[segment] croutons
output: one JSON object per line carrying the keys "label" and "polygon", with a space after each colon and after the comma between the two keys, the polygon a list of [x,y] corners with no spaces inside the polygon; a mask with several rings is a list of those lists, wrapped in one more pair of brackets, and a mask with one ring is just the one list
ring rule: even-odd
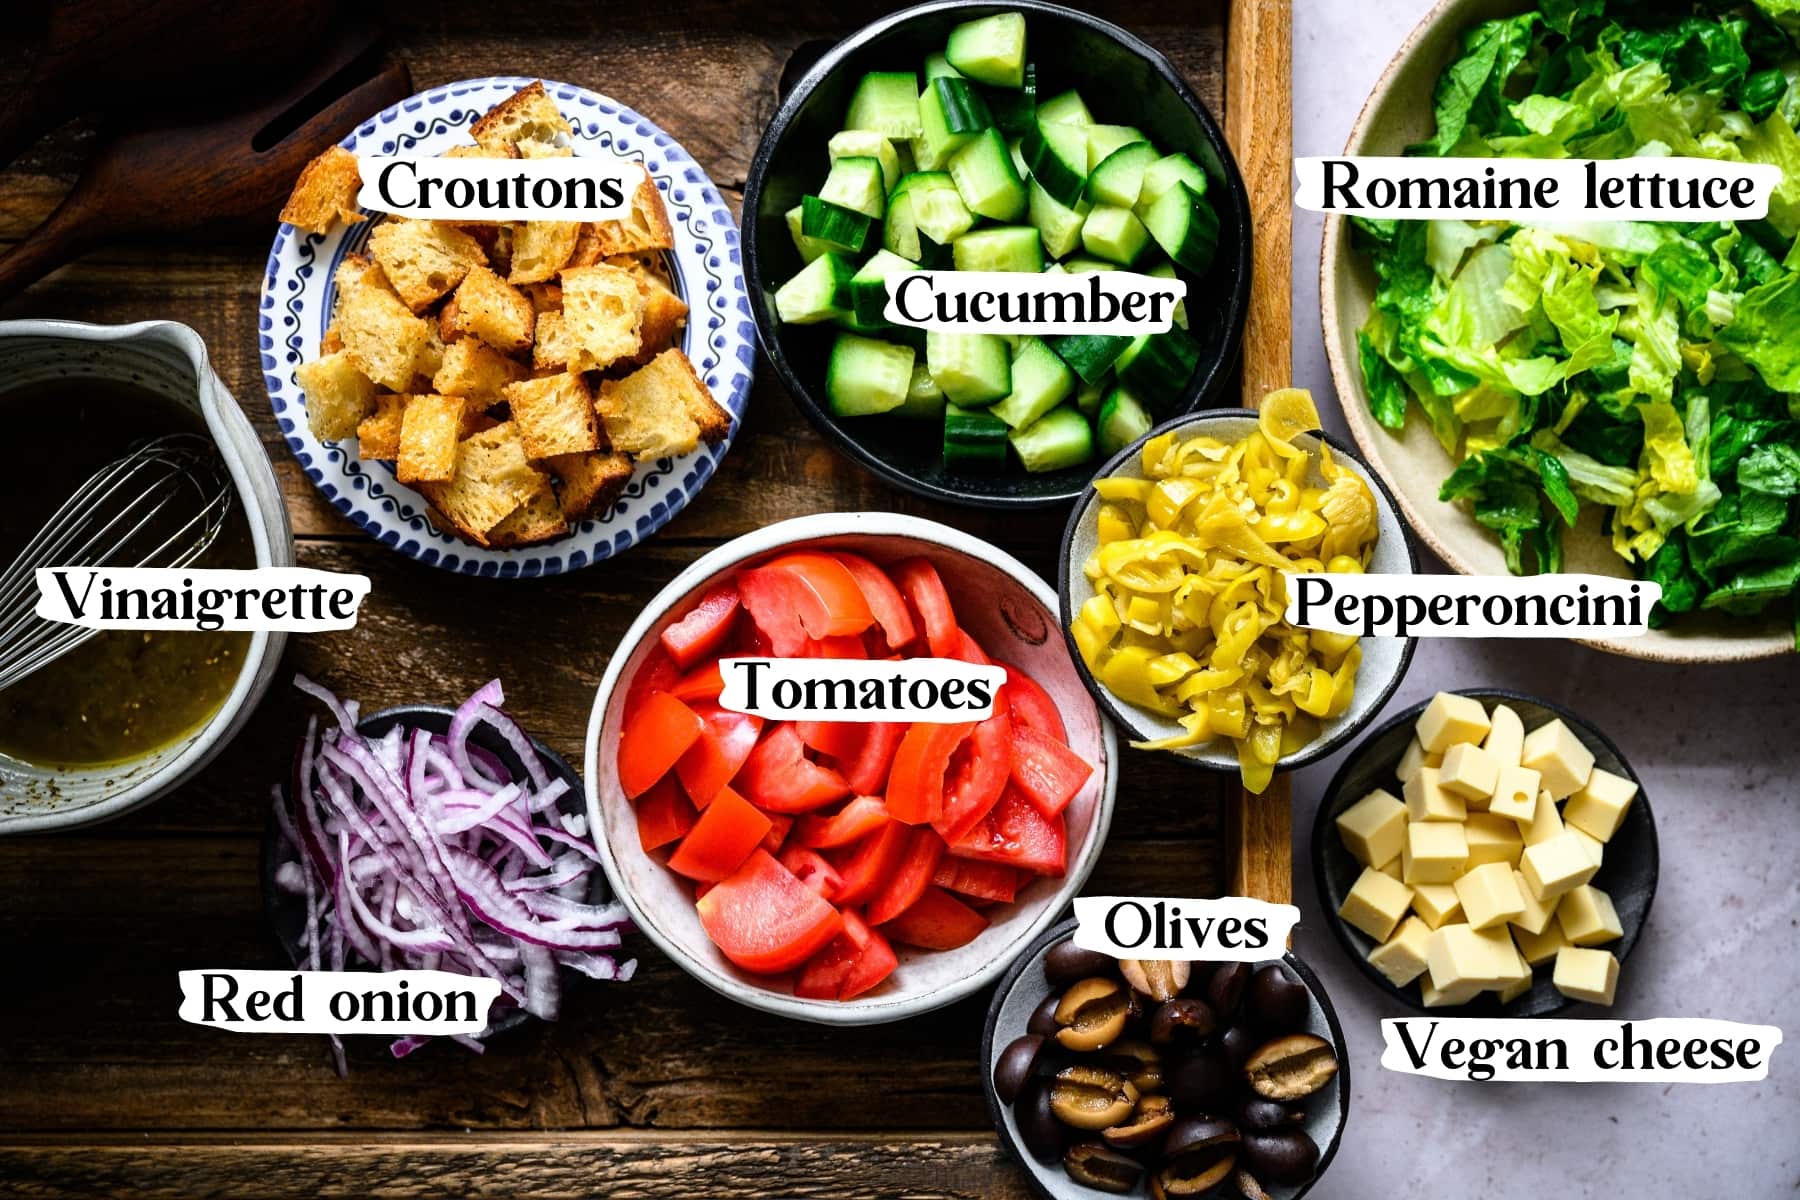
{"label": "croutons", "polygon": [[323,440],[334,440],[356,436],[359,424],[376,409],[375,385],[353,363],[348,354],[339,351],[298,367],[294,376],[305,395],[308,424],[314,435]]}
{"label": "croutons", "polygon": [[622,270],[601,264],[587,267],[566,269],[561,273],[566,329],[578,356],[570,365],[580,369],[603,369],[617,361],[637,356],[642,345],[641,326],[645,303],[634,279]]}
{"label": "croutons", "polygon": [[462,435],[466,403],[461,397],[430,394],[407,397],[403,413],[396,477],[403,483],[448,482],[455,474],[459,441]]}
{"label": "croutons", "polygon": [[714,443],[724,438],[730,430],[730,415],[719,406],[680,350],[669,349],[656,356],[650,363],[622,379],[603,379],[596,408],[613,448],[641,457],[679,456],[693,451],[700,442]]}
{"label": "croutons", "polygon": [[635,470],[629,455],[615,452],[589,452],[552,457],[544,461],[558,479],[561,510],[569,523],[577,523],[590,516],[604,516],[629,482]]}
{"label": "croutons", "polygon": [[569,260],[579,239],[582,223],[573,221],[527,221],[522,224],[514,236],[508,282],[515,285],[543,283],[556,277]]}
{"label": "croutons", "polygon": [[534,459],[590,451],[599,448],[593,399],[580,374],[565,373],[509,384],[503,393],[527,453]]}
{"label": "croutons", "polygon": [[577,353],[570,336],[563,312],[541,312],[537,318],[533,351],[533,366],[541,370],[568,370]]}
{"label": "croutons", "polygon": [[402,426],[406,397],[394,394],[384,394],[376,397],[375,412],[357,426],[358,450],[360,458],[365,461],[395,461],[399,457]]}
{"label": "croutons", "polygon": [[542,477],[541,483],[522,503],[489,532],[489,541],[492,546],[500,548],[520,546],[544,542],[567,533],[568,525],[560,508],[557,495],[548,477]]}
{"label": "croutons", "polygon": [[600,256],[606,257],[643,251],[673,249],[672,231],[659,190],[647,170],[639,166],[643,178],[632,194],[629,214],[619,219],[595,222],[594,231]]}
{"label": "croutons", "polygon": [[483,408],[501,401],[504,387],[526,376],[523,365],[495,350],[479,339],[464,338],[449,344],[444,350],[441,364],[432,379],[432,389],[437,393],[464,397]]}
{"label": "croutons", "polygon": [[449,482],[421,484],[420,489],[463,536],[486,547],[490,531],[530,497],[539,487],[544,476],[529,464],[516,431],[509,421],[465,439],[459,446],[454,477]]}
{"label": "croutons", "polygon": [[356,197],[361,185],[358,164],[354,155],[342,146],[333,145],[309,162],[302,171],[280,214],[280,220],[309,233],[323,234],[339,222],[354,224],[366,219],[356,206]]}
{"label": "croutons", "polygon": [[572,136],[573,130],[544,90],[541,81],[534,81],[491,110],[472,125],[471,133],[479,145],[488,149],[507,144],[517,146],[522,154],[529,156],[540,147],[529,144],[554,144],[558,138]]}
{"label": "croutons", "polygon": [[486,253],[474,237],[447,222],[393,219],[379,223],[369,239],[370,252],[401,299],[417,314],[456,288],[471,267],[487,265]]}
{"label": "croutons", "polygon": [[[335,277],[338,292],[334,328],[352,365],[376,384],[390,391],[405,391],[415,375],[417,359],[430,348],[430,323],[414,315],[392,290],[380,268],[368,260],[354,255],[344,258]],[[355,427],[339,436],[346,437],[353,435]]]}
{"label": "croutons", "polygon": [[676,294],[651,275],[637,279],[640,294],[644,300],[644,313],[640,329],[641,350],[634,360],[640,364],[648,361],[663,349],[676,344],[688,313],[688,307]]}
{"label": "croutons", "polygon": [[518,147],[510,143],[499,142],[488,146],[478,145],[468,145],[452,147],[444,153],[444,157],[469,158],[517,159],[521,157]]}
{"label": "croutons", "polygon": [[532,343],[535,316],[529,299],[485,266],[470,269],[445,310],[440,325],[447,343],[465,335],[472,335],[501,351],[513,353],[527,349]]}

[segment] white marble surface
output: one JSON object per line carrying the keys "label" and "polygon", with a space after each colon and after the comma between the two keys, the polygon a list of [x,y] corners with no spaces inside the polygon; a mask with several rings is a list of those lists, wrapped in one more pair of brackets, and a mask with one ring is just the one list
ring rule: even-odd
{"label": "white marble surface", "polygon": [[[1678,668],[1630,661],[1552,641],[1426,642],[1389,709],[1396,710],[1442,687],[1498,685],[1558,699],[1581,711],[1616,741],[1643,779],[1656,816],[1662,851],[1661,882],[1642,940],[1625,966],[1614,1013],[1622,1017],[1705,1016],[1783,1026],[1791,1040],[1800,1038],[1800,661],[1790,657],[1746,668]],[[1768,1081],[1749,1085],[1554,1085],[1450,1083],[1398,1075],[1380,1068],[1380,1017],[1401,1015],[1353,967],[1323,924],[1310,875],[1310,830],[1320,795],[1339,763],[1334,758],[1295,777],[1296,897],[1304,918],[1295,947],[1325,977],[1353,1051],[1353,1107],[1346,1140],[1317,1194],[1328,1200],[1395,1200],[1402,1197],[1585,1198],[1772,1200],[1800,1194],[1800,1042],[1777,1050]],[[1295,154],[1341,153],[1352,122],[1376,79],[1431,0],[1294,0]],[[1295,213],[1293,275],[1296,383],[1312,388],[1329,425],[1343,433],[1320,337],[1318,299],[1319,218]]]}

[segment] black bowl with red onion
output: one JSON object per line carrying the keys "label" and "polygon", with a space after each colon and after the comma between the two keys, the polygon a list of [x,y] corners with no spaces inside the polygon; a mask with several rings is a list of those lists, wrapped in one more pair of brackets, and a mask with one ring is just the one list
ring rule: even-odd
{"label": "black bowl with red onion", "polygon": [[[500,979],[502,987],[482,1034],[454,1039],[479,1052],[486,1038],[524,1023],[532,1016],[555,1020],[565,982],[576,975],[624,982],[637,964],[614,958],[630,920],[612,897],[587,828],[584,790],[575,769],[505,714],[498,681],[485,685],[458,708],[411,704],[361,717],[355,706],[302,678],[295,683],[327,710],[310,720],[285,787],[277,787],[262,858],[265,904],[278,941],[291,961],[303,969],[436,969]],[[390,1046],[395,1058],[412,1052],[426,1039],[402,1036]]]}

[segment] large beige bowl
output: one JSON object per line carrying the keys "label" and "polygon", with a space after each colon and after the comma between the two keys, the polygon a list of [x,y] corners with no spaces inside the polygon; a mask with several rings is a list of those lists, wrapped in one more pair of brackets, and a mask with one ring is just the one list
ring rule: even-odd
{"label": "large beige bowl", "polygon": [[[1323,336],[1334,384],[1346,419],[1363,455],[1389,483],[1405,518],[1423,542],[1455,570],[1466,575],[1503,575],[1507,570],[1498,541],[1461,506],[1438,499],[1439,486],[1454,465],[1421,418],[1410,419],[1402,436],[1380,427],[1369,415],[1355,337],[1367,318],[1376,282],[1368,261],[1352,249],[1348,219],[1336,215],[1326,219],[1320,269]],[[1383,74],[1357,120],[1344,151],[1345,155],[1395,155],[1433,133],[1432,92],[1443,67],[1458,53],[1462,32],[1480,21],[1525,10],[1525,0],[1443,0],[1419,23]],[[1731,662],[1770,657],[1793,650],[1793,634],[1778,614],[1757,623],[1695,613],[1673,628],[1589,643],[1605,651],[1645,659],[1674,662]],[[1565,536],[1565,570],[1629,578],[1631,573],[1601,530],[1598,510],[1591,507]]]}

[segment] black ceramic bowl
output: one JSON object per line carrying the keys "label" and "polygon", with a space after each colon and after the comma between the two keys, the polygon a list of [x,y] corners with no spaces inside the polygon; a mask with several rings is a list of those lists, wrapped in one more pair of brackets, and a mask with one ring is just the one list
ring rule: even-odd
{"label": "black ceramic bowl", "polygon": [[[278,828],[272,815],[265,828],[260,857],[264,907],[267,919],[284,954],[297,967],[303,960],[302,938],[306,913],[303,899],[275,885],[275,874],[284,857]],[[408,705],[385,709],[359,719],[357,729],[367,738],[381,738],[396,726],[423,728],[435,734],[446,735],[456,710],[440,706]],[[563,778],[569,786],[557,806],[562,813],[586,816],[585,790],[579,775],[567,762],[534,736],[530,741],[553,778]],[[524,778],[525,770],[512,746],[486,725],[477,725],[470,735],[470,743],[495,755],[514,777]],[[517,1028],[531,1019],[523,1010],[511,1006],[501,1012],[498,1008],[484,1036]],[[603,904],[612,897],[604,874],[597,865],[591,874],[587,904]],[[564,981],[580,978],[575,972],[563,970]]]}
{"label": "black ceramic bowl", "polygon": [[1218,125],[1166,58],[1133,35],[1097,17],[1037,0],[997,3],[940,0],[895,13],[864,28],[828,52],[786,95],[752,159],[745,190],[743,231],[747,279],[760,341],[782,380],[810,421],[838,448],[879,475],[919,495],[978,508],[1048,507],[1074,499],[1092,473],[1086,466],[1032,476],[1016,468],[990,474],[951,472],[942,463],[942,428],[938,423],[883,417],[836,420],[825,405],[824,370],[834,333],[830,326],[783,326],[774,312],[773,292],[804,266],[789,234],[784,214],[821,185],[828,168],[826,142],[841,128],[853,89],[865,72],[881,69],[916,69],[929,53],[941,51],[954,25],[992,13],[1015,11],[1027,15],[1030,50],[1045,95],[1077,87],[1099,121],[1139,126],[1164,153],[1185,152],[1207,171],[1221,226],[1217,259],[1205,275],[1189,281],[1189,331],[1202,345],[1201,367],[1168,411],[1183,412],[1218,402],[1236,363],[1248,302],[1251,268],[1251,219],[1246,189]]}
{"label": "black ceramic bowl", "polygon": [[[1339,943],[1363,974],[1387,995],[1413,1009],[1451,1016],[1541,1017],[1559,1014],[1579,1003],[1563,996],[1552,984],[1548,967],[1537,968],[1532,989],[1504,1006],[1491,991],[1464,1005],[1426,1010],[1416,982],[1399,989],[1366,960],[1376,942],[1336,915],[1363,868],[1343,845],[1334,824],[1337,815],[1379,786],[1398,794],[1394,772],[1412,736],[1414,724],[1428,702],[1423,701],[1398,714],[1368,736],[1347,758],[1320,801],[1312,833],[1311,855],[1319,902]],[[1458,689],[1488,707],[1501,702],[1516,710],[1528,732],[1559,717],[1595,755],[1595,765],[1640,784],[1620,829],[1606,845],[1603,864],[1591,883],[1612,897],[1624,932],[1621,939],[1597,948],[1611,950],[1623,964],[1638,941],[1655,892],[1659,871],[1659,848],[1651,808],[1640,781],[1613,742],[1579,716],[1552,702],[1505,689]]]}
{"label": "black ceramic bowl", "polygon": [[[1048,950],[1072,936],[1078,923],[1073,917],[1048,930],[1019,957],[1002,978],[991,1001],[984,1028],[980,1064],[983,1074],[982,1091],[991,1119],[1003,1147],[1021,1165],[1032,1194],[1042,1200],[1098,1200],[1110,1194],[1072,1180],[1060,1161],[1040,1162],[1025,1149],[1013,1107],[1002,1103],[995,1090],[992,1073],[1002,1053],[1013,1040],[1023,1034],[1034,1010],[1053,992],[1042,968]],[[1303,1185],[1286,1187],[1265,1185],[1271,1200],[1298,1200],[1312,1191],[1333,1160],[1348,1121],[1351,1089],[1349,1052],[1338,1017],[1319,979],[1306,964],[1290,952],[1268,962],[1279,961],[1305,985],[1311,999],[1306,1031],[1331,1042],[1340,1067],[1330,1086],[1306,1103],[1307,1118],[1301,1128],[1317,1143],[1320,1154],[1313,1178]],[[1130,1195],[1147,1196],[1149,1188],[1142,1182]],[[1238,1194],[1228,1186],[1208,1195]]]}

